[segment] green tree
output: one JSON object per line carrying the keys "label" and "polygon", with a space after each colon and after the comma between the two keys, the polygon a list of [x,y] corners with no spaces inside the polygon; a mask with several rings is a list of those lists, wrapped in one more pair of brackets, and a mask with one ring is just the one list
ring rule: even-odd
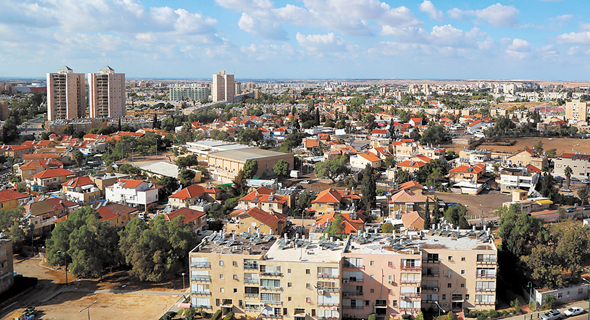
{"label": "green tree", "polygon": [[391,234],[393,232],[394,228],[393,224],[389,222],[385,222],[381,227],[381,229],[382,233],[387,234]]}
{"label": "green tree", "polygon": [[573,278],[579,278],[582,267],[590,252],[589,245],[590,247],[590,229],[585,227],[575,226],[565,232],[560,239],[556,249],[556,253],[563,268],[569,271]]}
{"label": "green tree", "polygon": [[441,221],[441,213],[440,208],[439,201],[437,197],[435,197],[434,202],[434,204],[432,214],[433,217],[432,224],[438,227],[438,223],[439,225]]}
{"label": "green tree", "polygon": [[248,188],[246,179],[243,170],[240,170],[234,179],[232,188],[233,188],[234,195],[238,196],[239,195],[245,194]]}
{"label": "green tree", "polygon": [[141,174],[141,170],[137,167],[127,163],[125,164],[120,165],[118,169],[120,173],[127,174],[136,176],[140,174]]}
{"label": "green tree", "polygon": [[372,208],[376,206],[376,182],[374,176],[373,169],[370,164],[367,164],[363,172],[363,178],[361,188],[362,196],[361,200],[361,204],[367,213],[370,213]]}
{"label": "green tree", "polygon": [[304,138],[308,136],[308,134],[303,132],[297,132],[289,134],[288,134],[283,141],[279,150],[281,152],[289,152],[294,148],[300,146]]}
{"label": "green tree", "polygon": [[553,149],[546,150],[545,155],[546,153],[547,157],[553,158],[556,157],[557,152],[556,149],[557,148],[551,148]]}
{"label": "green tree", "polygon": [[346,165],[347,165],[349,159],[347,155],[340,156],[335,156],[333,159],[316,164],[314,171],[317,177],[322,178],[328,178],[332,180],[339,175],[348,173],[348,169]]}
{"label": "green tree", "polygon": [[324,235],[327,235],[326,234],[330,237],[338,237],[338,238],[342,237],[342,233],[344,232],[345,226],[342,215],[338,213],[337,212],[334,216],[334,220],[330,222],[329,221],[329,225],[324,231]]}
{"label": "green tree", "polygon": [[412,180],[412,174],[407,170],[403,170],[405,169],[398,168],[395,172],[395,179],[394,177],[395,182],[399,185]]}
{"label": "green tree", "polygon": [[562,277],[557,254],[551,246],[543,244],[541,244],[532,248],[531,254],[523,257],[523,261],[532,272],[531,275],[534,281],[541,283],[545,286],[554,287],[561,285],[562,281]]}
{"label": "green tree", "polygon": [[578,197],[581,199],[582,203],[581,205],[583,206],[586,204],[588,204],[588,199],[590,195],[590,185],[586,184],[583,188],[580,188],[577,192]]}
{"label": "green tree", "polygon": [[304,209],[304,210],[310,207],[312,201],[316,198],[316,194],[311,191],[305,191],[301,193],[300,192],[298,199],[298,204],[299,208]]}
{"label": "green tree", "polygon": [[344,184],[346,188],[352,188],[356,186],[356,182],[355,182],[354,178],[349,176],[344,179]]}
{"label": "green tree", "polygon": [[518,258],[530,254],[533,247],[546,243],[549,239],[549,233],[544,227],[542,221],[538,218],[532,216],[525,212],[521,212],[519,205],[514,204],[507,208],[502,207],[497,210],[497,214],[501,217],[500,224],[499,236],[502,240],[502,250],[506,250],[514,256]]}
{"label": "green tree", "polygon": [[564,169],[564,174],[566,177],[566,182],[568,189],[570,186],[571,180],[571,176],[573,172],[573,171],[569,165]]}
{"label": "green tree", "polygon": [[178,177],[180,184],[184,187],[186,187],[192,184],[192,182],[196,175],[194,171],[189,169],[184,169],[179,173]]}
{"label": "green tree", "polygon": [[384,163],[386,168],[393,168],[395,167],[397,163],[395,159],[396,158],[392,156],[385,158]]}
{"label": "green tree", "polygon": [[245,179],[253,179],[258,171],[258,164],[257,160],[251,159],[250,159],[245,162],[243,169]]}
{"label": "green tree", "polygon": [[63,133],[67,135],[73,135],[75,131],[75,130],[74,126],[70,124],[71,125],[66,126],[63,130]]}
{"label": "green tree", "polygon": [[534,145],[534,149],[535,153],[540,154],[542,154],[544,149],[543,146],[544,145],[541,139]]}
{"label": "green tree", "polygon": [[426,199],[424,218],[424,228],[425,230],[429,230],[431,226],[431,216],[429,204],[429,198]]}
{"label": "green tree", "polygon": [[177,158],[176,162],[175,162],[177,166],[181,168],[185,168],[194,166],[198,165],[198,158],[196,155],[192,154],[184,157],[181,157]]}
{"label": "green tree", "polygon": [[457,226],[462,229],[468,229],[470,226],[466,219],[465,215],[466,213],[466,207],[459,205],[457,206],[449,207],[444,213],[445,219],[449,222],[455,226]]}
{"label": "green tree", "polygon": [[451,140],[451,136],[448,130],[444,126],[440,125],[434,125],[425,130],[420,139],[420,143],[425,144],[440,144]]}
{"label": "green tree", "polygon": [[285,177],[289,176],[289,164],[287,161],[280,159],[273,167],[273,172],[281,179]]}
{"label": "green tree", "polygon": [[166,196],[168,196],[174,193],[179,187],[178,180],[174,178],[165,176],[163,177],[157,181],[157,184],[162,186],[163,191]]}

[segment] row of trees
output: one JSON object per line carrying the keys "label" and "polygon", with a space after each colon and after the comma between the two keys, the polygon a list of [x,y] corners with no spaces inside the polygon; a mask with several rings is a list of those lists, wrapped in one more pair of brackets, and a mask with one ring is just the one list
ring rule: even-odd
{"label": "row of trees", "polygon": [[189,251],[197,244],[197,240],[190,227],[184,224],[182,216],[170,222],[160,216],[148,223],[140,219],[132,219],[125,227],[120,229],[100,220],[98,212],[90,207],[84,207],[69,215],[67,219],[58,223],[46,243],[47,251],[47,260],[50,265],[62,265],[68,262],[71,273],[77,277],[100,277],[104,269],[109,267],[128,266],[132,269],[130,274],[142,281],[155,282],[174,277],[176,273],[180,272],[186,268]]}

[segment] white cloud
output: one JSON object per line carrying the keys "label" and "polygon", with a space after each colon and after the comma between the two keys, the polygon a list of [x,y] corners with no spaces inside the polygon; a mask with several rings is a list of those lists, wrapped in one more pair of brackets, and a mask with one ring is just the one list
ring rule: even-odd
{"label": "white cloud", "polygon": [[269,0],[214,0],[217,4],[223,7],[236,10],[241,10],[248,11],[256,9],[269,9],[273,7],[273,3]]}
{"label": "white cloud", "polygon": [[512,43],[508,46],[508,50],[519,52],[528,52],[531,50],[531,46],[529,42],[521,39],[515,38]]}
{"label": "white cloud", "polygon": [[571,14],[563,14],[565,15],[560,15],[555,18],[557,20],[564,22],[569,20],[573,18],[574,16]]}
{"label": "white cloud", "polygon": [[590,45],[590,31],[585,31],[587,32],[573,32],[560,35],[556,38],[556,42],[562,44],[575,44]]}
{"label": "white cloud", "polygon": [[256,15],[252,15],[244,11],[238,22],[238,26],[243,30],[250,33],[254,34],[266,39],[277,40],[287,40],[287,34],[282,28],[281,23]]}
{"label": "white cloud", "polygon": [[445,20],[444,15],[442,11],[437,9],[436,8],[432,2],[428,0],[424,0],[424,2],[420,4],[419,9],[419,10],[428,14],[430,18],[439,21],[443,21]]}
{"label": "white cloud", "polygon": [[487,8],[475,10],[468,10],[464,11],[457,8],[452,9],[447,12],[449,16],[455,19],[465,19],[469,16],[473,16],[488,23],[493,26],[498,27],[517,27],[519,23],[517,17],[521,12],[513,6],[505,6],[499,3],[487,7]]}
{"label": "white cloud", "polygon": [[344,43],[341,39],[335,37],[334,33],[330,33],[325,35],[319,34],[307,35],[307,36],[297,33],[296,38],[300,46],[304,47],[310,51],[322,53],[327,52],[337,52],[346,50]]}

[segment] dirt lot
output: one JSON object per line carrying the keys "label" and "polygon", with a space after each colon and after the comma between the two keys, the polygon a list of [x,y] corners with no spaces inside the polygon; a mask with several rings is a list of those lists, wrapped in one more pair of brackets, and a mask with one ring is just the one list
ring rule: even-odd
{"label": "dirt lot", "polygon": [[440,199],[446,202],[456,202],[461,204],[467,206],[467,216],[475,216],[480,217],[482,208],[483,208],[484,216],[487,219],[496,217],[495,210],[505,202],[511,201],[511,197],[498,191],[484,191],[483,193],[477,196],[469,195],[446,193],[435,192],[435,195]]}
{"label": "dirt lot", "polygon": [[569,153],[574,152],[572,149],[578,152],[585,153],[590,153],[590,141],[581,139],[565,138],[552,138],[552,141],[548,138],[524,137],[524,138],[513,139],[518,141],[514,146],[505,146],[483,145],[478,147],[478,149],[485,149],[498,152],[514,152],[520,149],[524,149],[526,147],[532,148],[540,140],[542,141],[544,150],[547,150],[555,148],[558,156],[565,152]]}
{"label": "dirt lot", "polygon": [[[11,319],[10,314],[20,311],[29,306],[36,306],[38,310],[42,312],[42,319],[87,319],[87,312],[79,313],[78,311],[88,306],[96,300],[98,301],[91,309],[91,319],[114,319],[118,318],[131,319],[157,319],[172,306],[181,296],[174,294],[182,291],[183,284],[181,278],[166,282],[154,284],[144,283],[129,278],[125,271],[118,271],[105,275],[102,280],[98,279],[83,279],[78,281],[70,273],[68,276],[69,288],[76,292],[70,292],[58,293],[65,288],[65,273],[63,269],[44,267],[40,257],[23,259],[15,255],[15,272],[28,277],[35,277],[39,279],[38,284],[15,302],[0,307],[0,319],[5,320]],[[116,290],[121,290],[116,293],[106,292],[95,293],[96,290]],[[124,291],[133,291],[133,293],[121,293]]]}

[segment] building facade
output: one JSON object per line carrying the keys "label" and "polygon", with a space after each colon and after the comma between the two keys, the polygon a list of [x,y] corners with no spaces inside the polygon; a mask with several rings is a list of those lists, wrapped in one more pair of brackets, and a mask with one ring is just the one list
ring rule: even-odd
{"label": "building facade", "polygon": [[233,103],[234,98],[235,94],[235,86],[234,75],[230,75],[225,73],[225,71],[219,71],[218,74],[213,75],[213,78],[211,90],[212,98],[213,102],[224,101],[231,103]]}
{"label": "building facade", "polygon": [[50,121],[61,119],[72,119],[85,117],[86,112],[85,91],[85,77],[83,73],[74,73],[69,67],[64,66],[55,73],[47,73],[47,87],[48,119]]}
{"label": "building facade", "polygon": [[578,99],[579,100],[573,100],[570,102],[566,102],[566,119],[569,120],[575,120],[586,121],[587,115],[588,113],[587,104],[586,102],[582,102]]}
{"label": "building facade", "polygon": [[578,153],[563,153],[562,156],[554,160],[554,175],[558,176],[565,177],[565,169],[569,166],[572,170],[572,177],[584,179],[590,179],[590,155]]}
{"label": "building facade", "polygon": [[11,288],[10,287],[14,284],[14,275],[13,252],[13,247],[11,239],[0,239],[0,295]]}
{"label": "building facade", "polygon": [[88,73],[89,113],[90,118],[118,118],[125,117],[125,73],[115,73],[111,67],[106,66],[97,73]]}
{"label": "building facade", "polygon": [[199,102],[204,100],[208,100],[210,93],[209,88],[205,86],[197,84],[182,85],[177,84],[169,86],[169,101],[192,101]]}

